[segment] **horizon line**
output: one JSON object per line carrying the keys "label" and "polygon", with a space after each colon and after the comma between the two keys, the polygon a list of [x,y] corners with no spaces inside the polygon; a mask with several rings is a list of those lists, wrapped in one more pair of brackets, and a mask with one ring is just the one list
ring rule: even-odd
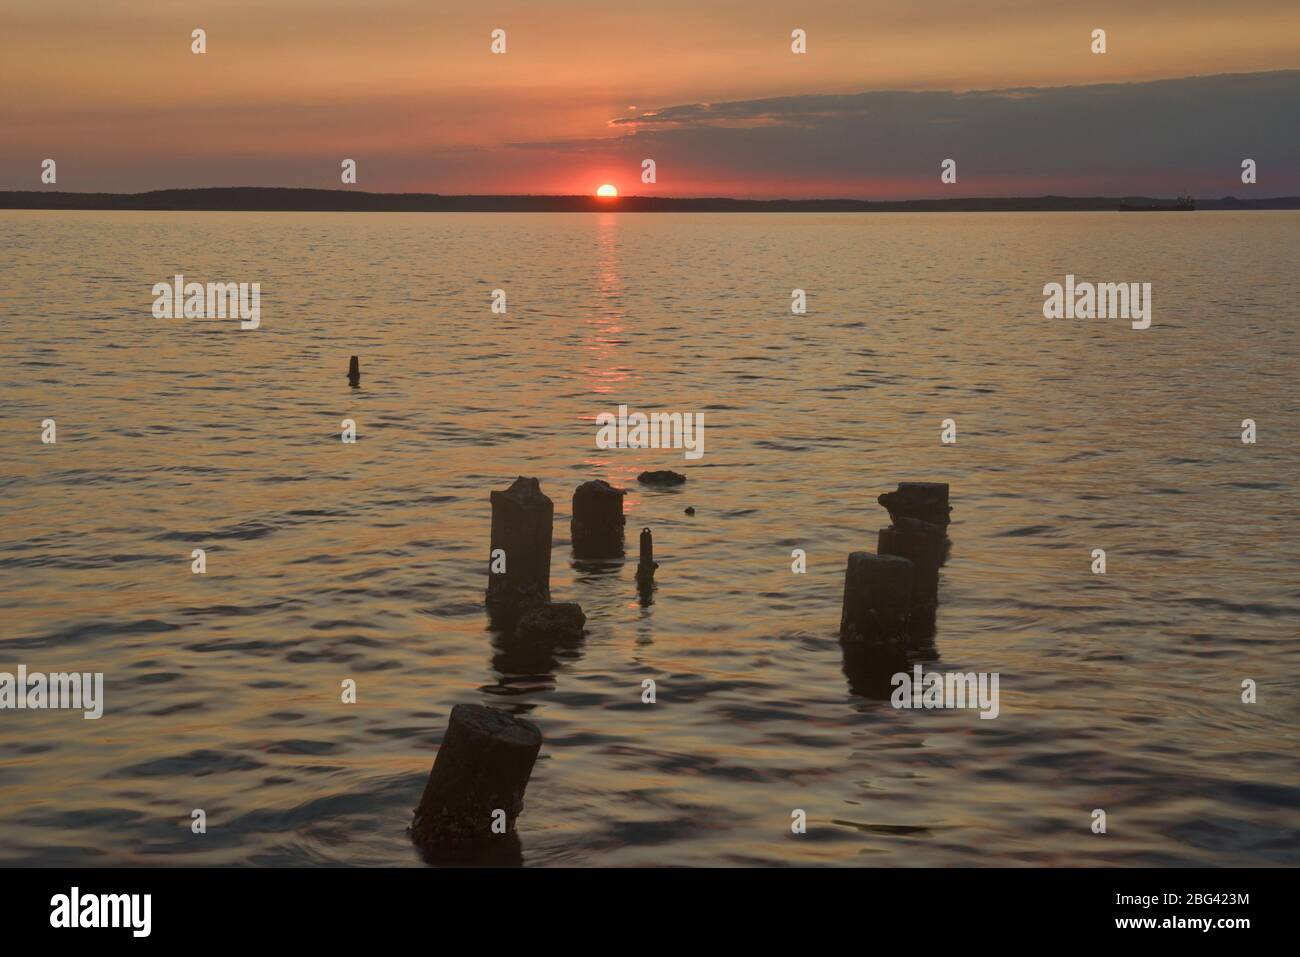
{"label": "horizon line", "polygon": [[[235,191],[320,192],[341,195],[380,196],[425,196],[445,198],[577,198],[610,202],[624,199],[693,201],[708,200],[754,202],[938,202],[1025,199],[1070,199],[1151,198],[1151,194],[1142,193],[1086,194],[1053,193],[942,197],[917,196],[898,199],[878,199],[855,196],[816,197],[804,196],[760,197],[755,196],[635,194],[622,194],[612,197],[597,196],[593,193],[547,193],[543,192],[511,193],[444,193],[429,191],[380,191],[331,186],[270,186],[243,184],[237,185],[162,187],[136,191],[23,189],[0,189],[0,194],[84,196],[143,196],[161,193]],[[1217,198],[1250,201],[1300,198],[1300,194],[1257,197],[1253,200],[1230,193]]]}
{"label": "horizon line", "polygon": [[[1178,198],[1135,194],[1077,196],[1058,194],[891,199],[832,198],[768,198],[632,195],[602,198],[591,194],[504,193],[448,194],[424,192],[376,192],[338,187],[213,186],[168,188],[134,192],[42,190],[0,190],[0,209],[117,211],[372,212],[770,212],[1005,212],[1120,211],[1122,203],[1134,211],[1145,211],[1140,204],[1164,204]],[[1300,195],[1282,195],[1244,199],[1231,194],[1196,201],[1196,208],[1206,211],[1300,210]]]}

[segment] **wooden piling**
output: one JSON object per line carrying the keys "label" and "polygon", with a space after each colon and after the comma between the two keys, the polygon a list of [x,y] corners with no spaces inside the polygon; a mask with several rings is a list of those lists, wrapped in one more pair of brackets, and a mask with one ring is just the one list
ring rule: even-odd
{"label": "wooden piling", "polygon": [[359,360],[358,356],[353,355],[350,360],[348,375],[348,379],[351,386],[356,387],[359,385],[360,377]]}
{"label": "wooden piling", "polygon": [[639,549],[639,559],[636,576],[639,592],[643,603],[648,602],[650,594],[656,587],[654,579],[654,572],[659,567],[653,556],[653,540],[650,528],[646,527],[640,532]]}
{"label": "wooden piling", "polygon": [[854,552],[849,555],[846,570],[841,623],[841,640],[886,647],[901,647],[907,643],[912,598],[913,566],[907,558],[890,555],[876,555],[866,552]]}
{"label": "wooden piling", "polygon": [[[553,502],[541,491],[539,479],[520,476],[504,491],[493,490],[490,495],[492,509],[489,563],[489,580],[486,598],[489,610],[495,613],[518,613],[550,600],[549,577],[552,544]],[[495,571],[503,557],[504,571]]]}
{"label": "wooden piling", "polygon": [[572,502],[571,537],[574,556],[579,559],[619,557],[623,555],[625,518],[623,507],[625,490],[613,487],[603,480],[593,480],[580,484],[574,494]]}
{"label": "wooden piling", "polygon": [[645,526],[640,533],[639,546],[639,559],[637,571],[637,581],[653,582],[654,573],[658,566],[653,557],[653,541],[651,529]]}
{"label": "wooden piling", "polygon": [[[472,704],[463,704],[453,707],[447,729],[428,778],[411,827],[412,838],[423,847],[452,848],[482,843],[514,833],[517,816],[522,812],[524,793],[542,743],[541,731],[532,723],[495,708]],[[493,832],[495,812],[504,811],[505,834]]]}
{"label": "wooden piling", "polygon": [[900,556],[912,562],[913,568],[912,601],[914,606],[936,604],[937,600],[939,566],[942,562],[944,546],[944,531],[940,526],[912,518],[900,517],[894,524],[879,531],[877,554]]}
{"label": "wooden piling", "polygon": [[879,531],[877,554],[901,556],[912,562],[913,568],[912,596],[909,621],[910,635],[916,639],[928,639],[934,636],[937,616],[939,567],[943,562],[947,543],[943,527],[911,518],[899,517],[894,525]]}

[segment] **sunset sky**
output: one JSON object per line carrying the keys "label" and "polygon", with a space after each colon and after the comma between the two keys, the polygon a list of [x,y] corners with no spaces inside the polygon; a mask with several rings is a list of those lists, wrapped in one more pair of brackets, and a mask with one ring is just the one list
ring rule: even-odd
{"label": "sunset sky", "polygon": [[[137,190],[186,186],[242,185],[339,187],[340,160],[358,160],[358,190],[458,193],[590,193],[607,181],[626,194],[884,198],[967,195],[1110,194],[1286,195],[1300,193],[1300,3],[1295,0],[1103,0],[1086,4],[1048,0],[997,0],[676,2],[348,0],[0,0],[0,189]],[[958,184],[941,187],[938,164],[948,156],[958,160]],[[1239,162],[1248,156],[1259,163],[1259,185],[1242,187]],[[58,186],[40,185],[40,162],[58,160]],[[658,183],[640,184],[640,163],[647,156],[658,163]],[[1094,28],[1106,29],[1108,53],[1089,52]],[[191,54],[191,30],[207,32],[207,54]],[[506,30],[507,54],[490,53],[490,33]],[[794,28],[807,31],[808,53],[790,52]]]}

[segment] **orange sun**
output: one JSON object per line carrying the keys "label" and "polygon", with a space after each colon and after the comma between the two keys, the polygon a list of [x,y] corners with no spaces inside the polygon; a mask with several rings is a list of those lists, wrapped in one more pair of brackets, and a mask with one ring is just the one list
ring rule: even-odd
{"label": "orange sun", "polygon": [[609,198],[618,196],[618,192],[615,186],[608,184],[604,184],[599,187],[596,192],[596,196]]}

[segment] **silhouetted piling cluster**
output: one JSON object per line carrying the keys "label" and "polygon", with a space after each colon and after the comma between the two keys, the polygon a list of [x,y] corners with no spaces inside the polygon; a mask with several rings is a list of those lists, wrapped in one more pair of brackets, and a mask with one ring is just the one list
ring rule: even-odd
{"label": "silhouetted piling cluster", "polygon": [[938,599],[938,571],[946,558],[948,543],[946,528],[949,520],[948,485],[933,483],[901,483],[896,491],[884,493],[877,499],[890,513],[892,524],[878,532],[877,553],[855,552],[848,557],[841,622],[841,643],[844,671],[853,693],[882,700],[890,697],[893,675],[918,657],[932,657]]}
{"label": "silhouetted piling cluster", "polygon": [[[479,846],[494,836],[512,834],[527,782],[541,744],[541,733],[531,724],[499,710],[476,705],[456,705],[411,829],[412,837],[426,851],[436,854]],[[509,633],[511,641],[546,649],[582,639],[587,616],[576,602],[552,602],[549,581],[554,510],[553,501],[541,491],[539,479],[520,476],[506,490],[492,490],[489,571],[486,604],[493,627]],[[624,553],[624,491],[598,479],[581,484],[574,493],[571,532],[575,559],[621,558]],[[636,582],[643,598],[653,586],[654,560],[650,528],[642,529]]]}
{"label": "silhouetted piling cluster", "polygon": [[[948,553],[949,485],[938,483],[900,483],[897,490],[880,495],[878,501],[888,510],[892,523],[879,531],[876,555],[862,550],[849,554],[845,576],[840,633],[850,683],[874,696],[883,690],[888,674],[919,641],[933,637],[938,598],[938,575]],[[530,723],[500,710],[477,705],[456,705],[410,830],[418,845],[431,852],[479,847],[493,835],[513,835],[528,780],[542,743],[540,731]],[[490,564],[486,603],[493,626],[508,631],[512,640],[540,648],[581,639],[587,619],[577,602],[552,602],[549,583],[554,507],[536,478],[519,477],[507,489],[491,491]],[[571,531],[574,558],[622,558],[624,546],[624,491],[599,480],[582,483],[574,493]],[[651,528],[641,530],[636,580],[644,603],[654,587],[655,560]]]}
{"label": "silhouetted piling cluster", "polygon": [[948,485],[939,483],[900,483],[896,492],[882,493],[877,500],[889,511],[893,524],[878,533],[877,554],[854,552],[848,558],[841,623],[841,640],[897,652],[907,647],[910,640],[932,637],[938,601],[938,572],[946,557],[947,540],[946,529],[949,522]]}

